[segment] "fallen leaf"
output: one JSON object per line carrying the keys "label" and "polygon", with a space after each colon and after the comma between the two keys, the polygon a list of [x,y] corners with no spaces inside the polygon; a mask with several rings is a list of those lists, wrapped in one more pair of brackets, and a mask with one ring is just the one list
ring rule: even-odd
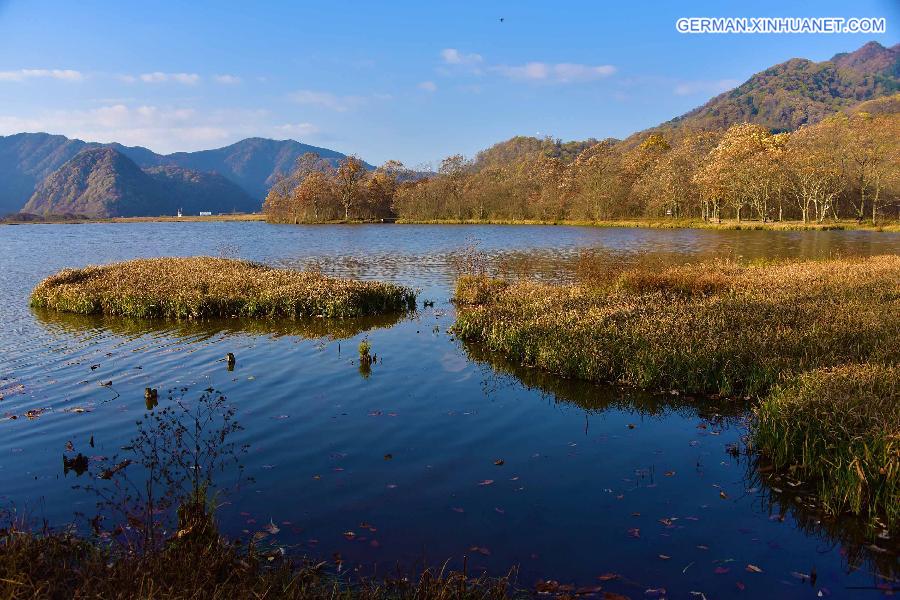
{"label": "fallen leaf", "polygon": [[494,480],[489,479],[485,479],[478,483],[479,486],[488,486],[493,484]]}
{"label": "fallen leaf", "polygon": [[746,571],[754,573],[762,573],[763,571],[764,570],[757,566],[752,564],[748,564],[746,567]]}

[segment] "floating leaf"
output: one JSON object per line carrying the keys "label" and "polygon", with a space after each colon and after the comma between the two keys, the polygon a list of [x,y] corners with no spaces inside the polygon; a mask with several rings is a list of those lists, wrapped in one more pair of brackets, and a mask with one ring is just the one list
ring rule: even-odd
{"label": "floating leaf", "polygon": [[748,564],[746,567],[746,571],[754,573],[762,573],[763,569],[753,564]]}
{"label": "floating leaf", "polygon": [[479,486],[488,486],[493,484],[494,480],[489,479],[485,479],[478,483]]}

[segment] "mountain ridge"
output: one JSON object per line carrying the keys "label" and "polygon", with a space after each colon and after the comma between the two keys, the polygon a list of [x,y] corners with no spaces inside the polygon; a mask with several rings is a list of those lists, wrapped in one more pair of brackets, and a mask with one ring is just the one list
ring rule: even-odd
{"label": "mountain ridge", "polygon": [[84,148],[38,184],[22,211],[29,214],[46,215],[68,214],[96,218],[174,214],[180,209],[190,213],[206,210],[216,212],[251,212],[256,206],[255,200],[236,184],[219,174],[195,171],[172,165],[159,166],[142,169],[124,153],[110,146]]}

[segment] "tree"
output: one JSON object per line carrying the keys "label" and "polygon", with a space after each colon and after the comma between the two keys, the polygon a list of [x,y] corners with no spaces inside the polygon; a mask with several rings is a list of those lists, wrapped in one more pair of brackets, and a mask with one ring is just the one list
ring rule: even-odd
{"label": "tree", "polygon": [[848,118],[844,117],[836,120],[836,124],[843,135],[844,142],[843,149],[847,158],[847,165],[850,179],[857,188],[851,192],[851,201],[856,209],[857,220],[863,221],[867,202],[871,205],[871,223],[876,224],[882,194],[892,174],[896,172],[899,127],[896,115],[874,116],[864,111]]}
{"label": "tree", "polygon": [[785,146],[784,163],[787,186],[799,209],[804,223],[809,222],[810,209],[814,207],[817,220],[823,220],[826,212],[841,191],[842,182],[841,177],[842,169],[834,146],[828,143],[832,138],[831,123],[825,123],[811,127],[805,126],[790,135]]}
{"label": "tree", "polygon": [[361,184],[367,174],[365,167],[362,162],[358,158],[351,156],[346,156],[339,164],[334,175],[340,201],[344,209],[344,219],[349,221],[351,208],[359,201]]}

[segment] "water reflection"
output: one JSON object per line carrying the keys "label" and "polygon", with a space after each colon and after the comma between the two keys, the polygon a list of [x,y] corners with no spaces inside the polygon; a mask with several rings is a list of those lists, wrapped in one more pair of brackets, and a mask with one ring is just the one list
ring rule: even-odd
{"label": "water reflection", "polygon": [[684,417],[696,416],[707,421],[736,424],[746,415],[750,405],[743,400],[724,399],[708,396],[700,397],[693,395],[668,392],[653,393],[620,386],[596,384],[580,380],[563,378],[539,369],[527,367],[510,360],[501,354],[490,351],[474,343],[462,341],[462,346],[468,359],[483,365],[492,372],[502,377],[490,379],[494,385],[502,385],[503,377],[510,376],[527,388],[537,390],[555,402],[572,404],[590,413],[598,413],[610,410],[617,410],[647,416],[663,417],[674,414]]}
{"label": "water reflection", "polygon": [[102,336],[108,333],[127,339],[134,339],[148,334],[154,337],[172,337],[194,342],[200,342],[218,337],[243,335],[266,336],[273,338],[294,337],[305,339],[327,338],[333,340],[348,339],[366,331],[389,328],[411,316],[407,313],[395,313],[357,318],[339,319],[314,318],[308,319],[243,319],[187,320],[183,321],[136,319],[104,315],[84,315],[58,312],[54,310],[31,308],[36,320],[52,333],[59,335],[86,334],[90,337]]}
{"label": "water reflection", "polygon": [[820,539],[828,550],[838,547],[847,571],[865,570],[874,573],[879,579],[896,584],[900,571],[900,538],[893,536],[886,528],[879,526],[868,519],[859,518],[849,514],[831,515],[822,510],[814,490],[807,484],[795,480],[788,474],[775,472],[755,454],[741,458],[746,467],[747,488],[757,492],[761,510],[769,514],[770,519],[782,521],[791,520],[803,534]]}
{"label": "water reflection", "polygon": [[[96,499],[96,514],[78,515],[87,519],[94,534],[103,539],[113,540],[131,552],[140,553],[161,548],[168,541],[192,536],[204,538],[217,535],[214,508],[229,490],[251,480],[244,477],[241,458],[249,449],[249,445],[236,443],[232,438],[243,429],[236,419],[236,410],[220,392],[210,388],[198,393],[181,388],[169,391],[162,408],[149,409],[143,418],[136,421],[134,438],[115,455],[94,457],[91,462],[70,442],[63,457],[64,475],[73,470],[78,478],[90,470],[91,481],[73,488],[90,492]],[[235,478],[231,486],[223,486],[221,479],[235,471]]]}

